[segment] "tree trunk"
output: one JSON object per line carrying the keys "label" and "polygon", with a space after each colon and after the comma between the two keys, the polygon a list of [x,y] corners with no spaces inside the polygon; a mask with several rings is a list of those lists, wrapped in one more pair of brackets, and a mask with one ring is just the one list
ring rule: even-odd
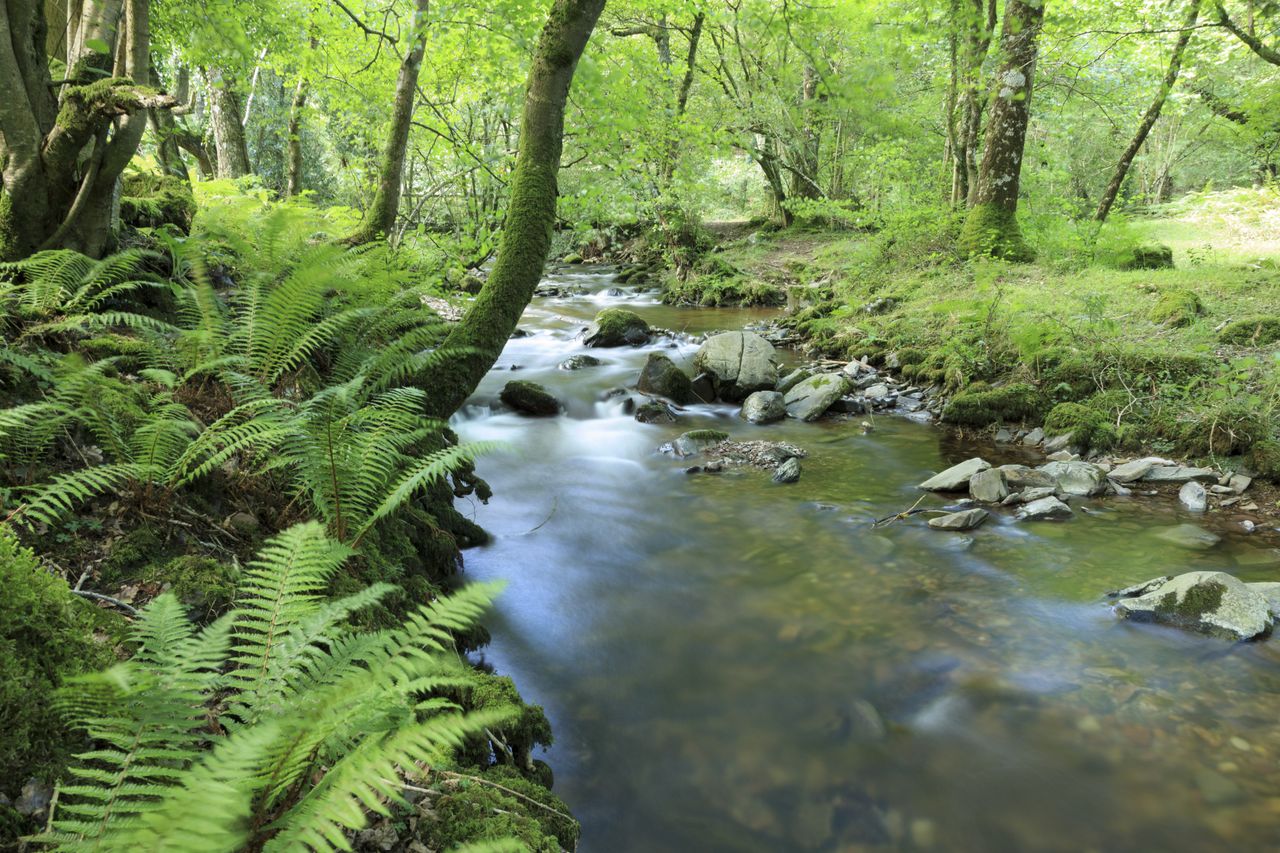
{"label": "tree trunk", "polygon": [[[61,42],[49,36],[45,3],[35,0],[6,0],[0,11],[0,259],[22,258],[42,248],[70,247],[96,256],[110,246],[120,174],[135,152],[146,125],[148,109],[173,106],[173,99],[144,88],[149,80],[149,4],[147,0],[84,0],[56,19],[66,36]],[[68,62],[67,83],[55,88],[49,73],[49,45]],[[102,44],[115,46],[103,54]]]}
{"label": "tree trunk", "polygon": [[1200,12],[1201,0],[1190,0],[1183,28],[1179,33],[1168,67],[1155,97],[1143,117],[1132,139],[1120,158],[1102,196],[1094,218],[1099,223],[1105,222],[1134,160],[1160,115],[1163,107],[1179,76],[1184,56]]}
{"label": "tree trunk", "polygon": [[[680,125],[686,111],[689,97],[696,73],[696,58],[706,13],[697,12],[689,37],[689,44],[686,60],[685,72],[677,91],[674,117],[670,128],[659,173],[659,192],[665,192],[673,179],[679,157],[679,143]],[[669,57],[669,41],[666,49]]]}
{"label": "tree trunk", "polygon": [[517,162],[511,181],[506,219],[495,264],[481,292],[460,323],[455,326],[441,347],[450,357],[423,379],[430,394],[429,414],[446,419],[465,402],[500,355],[539,282],[550,246],[556,217],[557,179],[562,154],[565,108],[576,67],[605,4],[605,0],[555,0],[539,39],[528,76]]}
{"label": "tree trunk", "polygon": [[795,171],[791,173],[790,192],[792,197],[812,200],[822,198],[822,193],[817,182],[820,156],[820,136],[813,112],[817,97],[817,70],[811,65],[805,65],[799,97],[801,116],[800,142],[797,147],[795,159]]}
{"label": "tree trunk", "polygon": [[1043,22],[1045,0],[1007,0],[1001,40],[1001,64],[993,83],[994,93],[977,184],[975,202],[967,217],[960,239],[960,248],[968,254],[992,256],[1017,261],[1029,261],[1035,256],[1022,237],[1016,217],[1024,149],[1029,120],[1038,38]]}
{"label": "tree trunk", "polygon": [[302,170],[303,164],[301,136],[303,111],[305,107],[308,92],[307,79],[303,75],[297,82],[291,103],[288,123],[285,197],[294,197],[302,192]]}
{"label": "tree trunk", "polygon": [[417,89],[417,83],[425,50],[425,31],[429,0],[415,0],[415,11],[412,30],[413,40],[398,72],[391,123],[380,163],[379,177],[373,201],[367,213],[366,220],[359,232],[349,239],[352,244],[366,243],[384,237],[392,232],[399,206],[404,165]]}
{"label": "tree trunk", "polygon": [[252,172],[243,125],[241,121],[242,111],[233,76],[214,69],[208,73],[211,120],[216,152],[216,174],[219,179],[237,179],[248,175]]}
{"label": "tree trunk", "polygon": [[953,165],[953,184],[952,203],[956,207],[975,203],[978,171],[977,157],[982,115],[981,78],[982,67],[990,48],[997,17],[996,0],[959,0],[953,10],[957,18],[953,25],[964,35],[959,41],[957,81],[959,91],[957,104],[958,118]]}

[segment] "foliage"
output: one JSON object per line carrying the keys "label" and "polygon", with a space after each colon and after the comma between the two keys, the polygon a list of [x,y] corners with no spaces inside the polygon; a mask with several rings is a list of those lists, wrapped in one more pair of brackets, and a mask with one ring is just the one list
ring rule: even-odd
{"label": "foliage", "polygon": [[191,623],[171,594],[156,598],[133,627],[134,657],[101,674],[81,677],[61,695],[64,709],[98,745],[78,757],[45,840],[65,849],[341,849],[347,846],[343,833],[365,825],[370,811],[383,814],[400,798],[401,775],[414,773],[417,762],[438,763],[467,737],[503,720],[503,710],[465,713],[432,692],[466,683],[466,672],[452,648],[451,634],[472,624],[488,601],[489,589],[473,587],[418,609],[400,628],[356,635],[343,628],[349,616],[385,598],[391,588],[382,584],[339,600],[326,600],[321,593],[352,551],[324,534],[320,525],[307,522],[270,539],[241,581],[236,609],[201,630]]}

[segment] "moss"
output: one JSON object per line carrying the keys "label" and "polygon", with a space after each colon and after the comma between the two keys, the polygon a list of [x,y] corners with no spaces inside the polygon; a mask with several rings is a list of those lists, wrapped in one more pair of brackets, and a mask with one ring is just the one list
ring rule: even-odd
{"label": "moss", "polygon": [[959,236],[958,245],[961,252],[967,256],[996,258],[1019,263],[1027,263],[1034,260],[1036,254],[1025,241],[1018,225],[1015,211],[992,204],[979,204],[970,210]]}
{"label": "moss", "polygon": [[108,586],[117,586],[140,579],[147,567],[164,558],[167,548],[164,538],[155,526],[143,525],[128,532],[114,541],[106,558],[99,569],[99,581]]}
{"label": "moss", "polygon": [[1204,614],[1215,611],[1219,606],[1226,591],[1225,585],[1213,581],[1196,584],[1187,589],[1179,602],[1176,592],[1171,592],[1161,597],[1154,608],[1159,621],[1194,626],[1200,622]]}
{"label": "moss", "polygon": [[72,594],[66,583],[43,568],[31,550],[22,547],[6,533],[0,533],[0,632],[0,767],[6,768],[0,791],[12,797],[18,793],[15,788],[32,776],[53,781],[69,754],[79,746],[51,709],[53,693],[66,676],[103,669],[115,661],[111,641],[94,637],[119,633],[122,620]]}
{"label": "moss", "polygon": [[196,210],[196,203],[189,184],[181,178],[152,172],[133,172],[126,175],[122,181],[121,218],[124,223],[135,228],[155,228],[167,224],[175,225],[184,233],[189,233]]}
{"label": "moss", "polygon": [[1194,412],[1192,416],[1184,421],[1176,437],[1178,448],[1184,454],[1193,456],[1216,455],[1231,455],[1245,452],[1257,443],[1270,437],[1271,427],[1268,418],[1250,406],[1232,401],[1224,404],[1211,405],[1205,410]]}
{"label": "moss", "polygon": [[711,429],[699,429],[684,433],[681,437],[697,442],[701,442],[718,443],[726,440],[730,437],[728,433],[722,431]]}
{"label": "moss", "polygon": [[665,397],[680,405],[688,404],[695,401],[696,397],[691,379],[667,355],[660,353],[651,353],[646,360],[637,383],[637,390],[643,393]]}
{"label": "moss", "polygon": [[11,196],[0,188],[0,262],[17,260],[21,254],[18,243],[17,228],[13,219],[13,204]]}
{"label": "moss", "polygon": [[1135,246],[1121,265],[1123,269],[1134,270],[1149,270],[1170,269],[1174,268],[1173,249],[1167,245],[1154,243]]}
{"label": "moss", "polygon": [[1181,327],[1189,325],[1205,312],[1200,299],[1194,292],[1180,288],[1171,288],[1161,292],[1160,298],[1150,311],[1148,317],[1152,322],[1173,327]]}
{"label": "moss", "polygon": [[1111,354],[1103,352],[1091,356],[1096,363],[1104,363],[1110,359],[1123,374],[1127,384],[1143,381],[1147,384],[1154,382],[1185,383],[1193,378],[1214,375],[1218,363],[1211,357],[1193,353],[1170,352],[1141,348],[1123,349]]}
{"label": "moss", "polygon": [[[497,710],[510,712],[510,720],[492,728],[512,752],[496,751],[492,755],[500,763],[524,767],[530,763],[533,750],[537,747],[547,747],[553,743],[552,729],[542,707],[524,703],[512,678],[477,671],[473,684],[466,688],[459,700],[468,711]],[[491,751],[487,740],[472,740],[459,756],[464,765],[485,766],[491,763]]]}
{"label": "moss", "polygon": [[586,340],[586,345],[594,347],[612,347],[643,344],[648,341],[650,328],[647,322],[635,312],[621,308],[609,308],[598,313],[594,320],[593,326]]}
{"label": "moss", "polygon": [[968,391],[955,395],[944,408],[941,419],[945,423],[970,426],[984,426],[999,423],[1020,421],[1039,417],[1043,412],[1045,402],[1042,393],[1029,384],[1017,383],[985,391]]}
{"label": "moss", "polygon": [[1114,426],[1103,412],[1083,404],[1064,402],[1055,406],[1046,417],[1044,425],[1045,432],[1050,435],[1072,435],[1074,443],[1086,448],[1098,450],[1110,448],[1117,443],[1117,433]]}
{"label": "moss", "polygon": [[433,850],[452,850],[462,846],[482,842],[516,839],[524,849],[538,853],[559,853],[562,845],[555,835],[543,829],[542,824],[530,812],[542,810],[495,787],[471,780],[461,780],[450,784],[448,792],[433,801],[432,810],[436,819],[426,825],[425,842]]}
{"label": "moss", "polygon": [[1259,346],[1271,344],[1280,341],[1280,316],[1258,316],[1233,322],[1224,327],[1219,334],[1219,341],[1228,344],[1242,346]]}
{"label": "moss", "polygon": [[538,416],[553,416],[560,413],[560,402],[543,386],[532,381],[516,380],[507,383],[500,393],[500,398],[503,403],[522,413]]}
{"label": "moss", "polygon": [[1250,469],[1257,477],[1274,482],[1280,482],[1280,441],[1268,439],[1255,443],[1246,456],[1246,463]]}
{"label": "moss", "polygon": [[899,363],[902,367],[913,365],[918,365],[924,363],[928,356],[928,352],[922,349],[911,347],[905,347],[897,351],[897,355]]}
{"label": "moss", "polygon": [[196,611],[197,618],[203,621],[217,616],[229,609],[234,600],[239,573],[235,567],[207,557],[195,556],[181,556],[164,563],[154,565],[144,573],[143,579],[149,582],[168,584],[170,589],[182,602]]}

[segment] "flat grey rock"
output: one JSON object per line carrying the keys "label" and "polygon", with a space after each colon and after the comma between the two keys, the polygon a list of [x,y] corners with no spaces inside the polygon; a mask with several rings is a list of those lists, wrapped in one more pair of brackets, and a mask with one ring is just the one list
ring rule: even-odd
{"label": "flat grey rock", "polygon": [[1212,469],[1204,468],[1197,468],[1175,465],[1156,465],[1141,478],[1146,482],[1167,483],[1184,483],[1194,480],[1208,482],[1216,482],[1218,476]]}
{"label": "flat grey rock", "polygon": [[1106,473],[1097,465],[1080,461],[1068,461],[1064,462],[1050,462],[1039,469],[1052,478],[1061,492],[1065,494],[1081,496],[1091,496],[1100,494],[1106,489]]}
{"label": "flat grey rock", "polygon": [[987,470],[991,467],[985,460],[975,457],[958,464],[939,473],[919,485],[921,489],[928,491],[960,491],[967,490],[970,481],[974,474]]}
{"label": "flat grey rock", "polygon": [[934,518],[928,521],[928,526],[936,530],[963,531],[973,529],[984,523],[989,517],[987,510],[980,508],[973,508]]}
{"label": "flat grey rock", "polygon": [[1071,518],[1074,514],[1070,507],[1054,496],[1048,496],[1025,504],[1018,514],[1018,519],[1026,521],[1034,521],[1065,520]]}
{"label": "flat grey rock", "polygon": [[1233,576],[1222,572],[1198,571],[1176,576],[1135,597],[1121,598],[1115,606],[1116,613],[1130,619],[1170,625],[1230,640],[1247,640],[1266,632],[1272,625],[1271,604],[1264,595]]}
{"label": "flat grey rock", "polygon": [[802,381],[785,394],[784,401],[787,416],[808,422],[819,418],[839,399],[845,394],[848,388],[846,380],[837,373],[814,375]]}
{"label": "flat grey rock", "polygon": [[1182,524],[1166,528],[1156,534],[1158,538],[1184,548],[1195,550],[1206,550],[1212,548],[1220,542],[1220,536],[1192,524]]}
{"label": "flat grey rock", "polygon": [[976,473],[972,476],[969,483],[969,490],[971,495],[975,500],[985,503],[1000,503],[1009,495],[1010,491],[1003,472],[999,469],[993,468]]}

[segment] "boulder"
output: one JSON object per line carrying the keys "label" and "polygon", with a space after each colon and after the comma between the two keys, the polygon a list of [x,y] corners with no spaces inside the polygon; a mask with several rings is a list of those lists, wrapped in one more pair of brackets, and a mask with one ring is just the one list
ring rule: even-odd
{"label": "boulder", "polygon": [[695,397],[700,401],[706,403],[710,403],[715,401],[715,385],[712,377],[706,373],[698,373],[692,381],[692,390]]}
{"label": "boulder", "polygon": [[601,365],[603,363],[600,359],[593,356],[592,355],[575,355],[565,360],[558,365],[559,370],[573,371]]}
{"label": "boulder", "polygon": [[874,400],[879,400],[887,398],[890,394],[890,389],[888,385],[884,383],[877,383],[867,387],[864,391],[864,395],[867,399]]}
{"label": "boulder", "polygon": [[1056,496],[1056,486],[1051,486],[1029,488],[1008,495],[1001,503],[1007,506],[1032,503],[1047,497]]}
{"label": "boulder", "polygon": [[507,383],[500,393],[500,400],[509,407],[521,413],[536,416],[550,416],[559,414],[561,407],[559,401],[540,384],[528,381],[515,380]]}
{"label": "boulder", "polygon": [[814,421],[823,415],[847,390],[846,379],[832,372],[809,377],[798,384],[785,394],[784,401],[787,415],[805,422]]}
{"label": "boulder", "polygon": [[774,390],[778,380],[774,346],[759,335],[749,332],[730,332],[712,336],[705,341],[695,356],[693,363],[696,371],[709,374],[717,397],[729,402],[740,402],[755,391]]}
{"label": "boulder", "polygon": [[1194,480],[1206,482],[1216,482],[1218,478],[1217,474],[1211,469],[1172,465],[1157,465],[1148,471],[1141,479],[1145,482],[1170,483],[1184,483]]}
{"label": "boulder", "polygon": [[980,508],[974,508],[941,516],[928,520],[928,526],[934,529],[953,531],[963,531],[973,529],[984,523],[990,516],[987,510]]}
{"label": "boulder", "polygon": [[785,394],[812,375],[811,371],[801,368],[793,371],[778,381],[775,390]]}
{"label": "boulder", "polygon": [[1108,478],[1114,482],[1122,484],[1127,484],[1141,480],[1155,467],[1165,461],[1155,457],[1146,457],[1121,464],[1112,469],[1108,474]]}
{"label": "boulder", "polygon": [[1168,245],[1157,243],[1150,243],[1134,247],[1130,256],[1122,264],[1123,268],[1130,270],[1149,270],[1170,269],[1174,268],[1174,262],[1173,249]]}
{"label": "boulder", "polygon": [[1248,587],[1262,595],[1267,601],[1272,613],[1273,618],[1280,618],[1280,582],[1258,582],[1246,584]]}
{"label": "boulder", "polygon": [[1229,574],[1212,571],[1195,571],[1143,585],[1148,590],[1132,597],[1121,597],[1114,609],[1120,615],[1133,620],[1166,624],[1230,640],[1248,640],[1265,632],[1271,627],[1273,618],[1269,601],[1262,593]]}
{"label": "boulder", "polygon": [[686,432],[675,439],[669,446],[672,452],[681,457],[693,456],[728,439],[728,433],[709,429],[703,429]]}
{"label": "boulder", "polygon": [[1045,472],[1025,465],[1015,464],[999,466],[1005,477],[1006,482],[1011,490],[1030,488],[1052,487],[1056,489],[1056,479]]}
{"label": "boulder", "polygon": [[765,424],[774,422],[785,418],[787,414],[784,395],[776,391],[759,391],[752,394],[744,401],[740,414],[743,419],[754,424]]}
{"label": "boulder", "polygon": [[598,313],[588,332],[585,342],[588,347],[603,347],[638,346],[647,343],[650,337],[650,328],[647,322],[633,311],[620,308],[608,308]]}
{"label": "boulder", "polygon": [[1079,461],[1053,462],[1041,466],[1040,470],[1052,477],[1061,492],[1068,495],[1089,496],[1101,494],[1106,489],[1106,472],[1100,467],[1091,463]]}
{"label": "boulder", "polygon": [[1054,496],[1048,496],[1026,503],[1018,513],[1019,520],[1029,521],[1052,520],[1065,520],[1073,517],[1073,512],[1069,506]]}
{"label": "boulder", "polygon": [[1045,436],[1043,430],[1038,427],[1033,429],[1023,437],[1022,442],[1023,446],[1036,446],[1043,442]]}
{"label": "boulder", "polygon": [[1204,512],[1207,508],[1207,493],[1205,487],[1200,483],[1193,480],[1184,484],[1179,491],[1179,499],[1182,505],[1192,512]]}
{"label": "boulder", "polygon": [[1221,541],[1220,536],[1192,524],[1182,524],[1166,528],[1157,533],[1158,538],[1184,548],[1195,550],[1206,550],[1212,548]]}
{"label": "boulder", "polygon": [[656,400],[652,400],[637,407],[634,416],[637,421],[647,424],[668,424],[675,423],[677,417],[667,404]]}
{"label": "boulder", "polygon": [[1001,503],[1009,494],[1009,488],[1003,472],[999,468],[980,471],[972,476],[969,483],[969,492],[974,499],[984,503]]}
{"label": "boulder", "polygon": [[643,393],[667,398],[680,405],[687,404],[695,400],[691,379],[667,355],[655,352],[649,354],[641,371],[637,384],[637,390]]}
{"label": "boulder", "polygon": [[920,484],[919,488],[928,491],[961,491],[967,489],[973,475],[991,468],[990,464],[980,458],[975,457],[952,467],[940,473]]}
{"label": "boulder", "polygon": [[787,484],[797,482],[800,478],[802,472],[800,460],[795,457],[790,457],[780,463],[774,471],[772,478],[775,483]]}

